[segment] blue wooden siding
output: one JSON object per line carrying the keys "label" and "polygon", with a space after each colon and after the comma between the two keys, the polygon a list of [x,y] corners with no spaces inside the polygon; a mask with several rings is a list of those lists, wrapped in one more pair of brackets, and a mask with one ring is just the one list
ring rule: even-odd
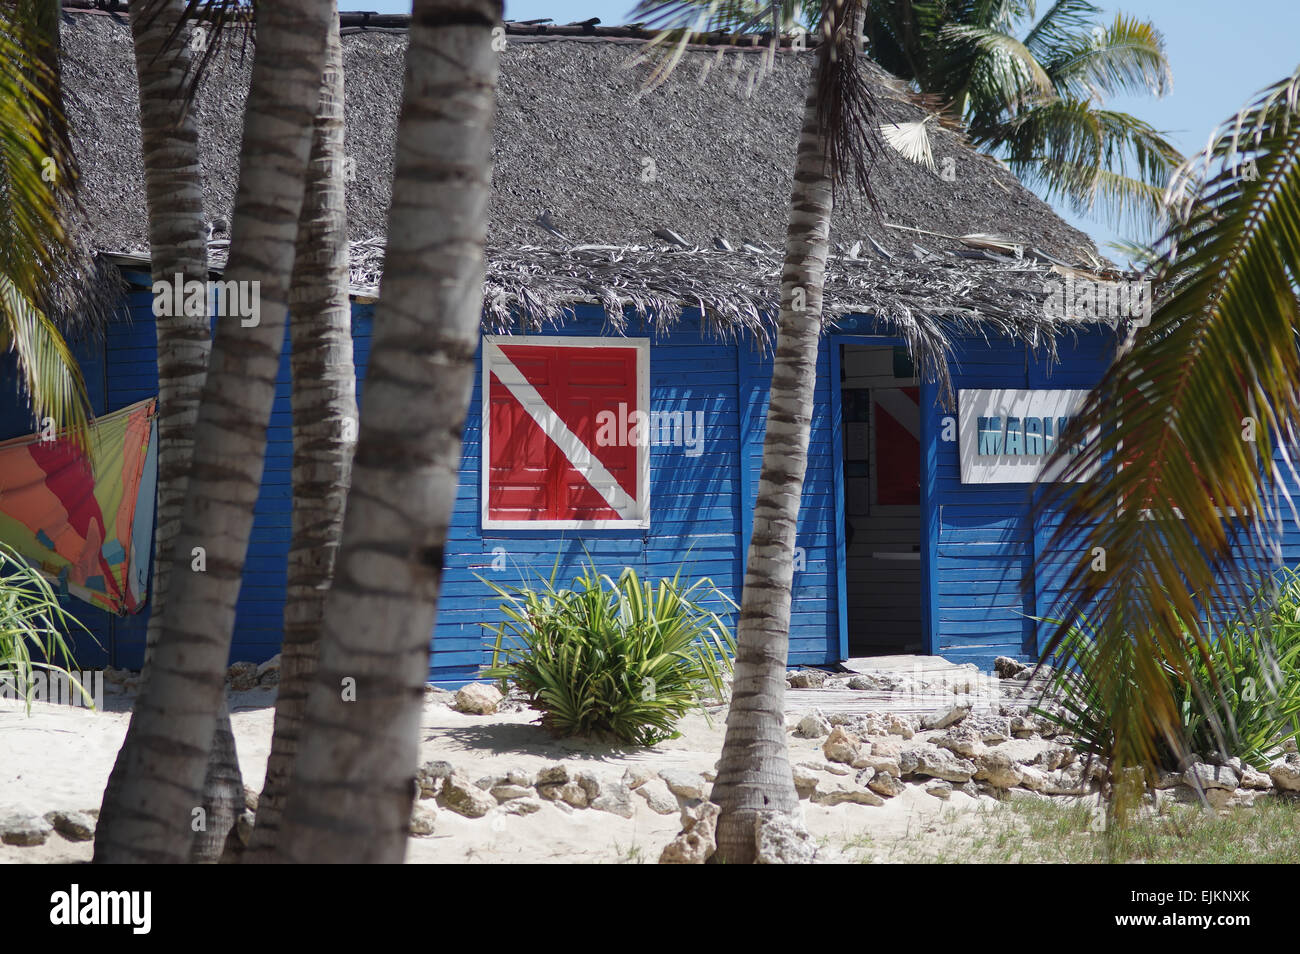
{"label": "blue wooden siding", "polygon": [[[480,519],[480,396],[477,376],[466,423],[460,484],[452,516],[429,678],[453,686],[473,678],[485,658],[490,626],[499,620],[496,598],[478,576],[509,586],[556,573],[568,582],[590,556],[605,573],[631,566],[644,576],[707,577],[738,603],[761,464],[771,358],[749,340],[719,342],[701,335],[698,316],[688,312],[672,334],[653,338],[650,355],[651,399],[654,410],[704,414],[703,448],[697,457],[675,446],[651,446],[651,520],[649,529],[588,531],[482,530]],[[1045,569],[1065,559],[1044,550],[1053,521],[1023,485],[961,485],[956,442],[941,441],[945,411],[935,403],[936,388],[923,387],[923,558],[928,646],[951,659],[988,665],[997,654],[1026,657],[1036,651],[1036,615],[1043,615],[1058,593]],[[837,487],[842,454],[835,413],[838,378],[830,339],[819,356],[816,400],[797,541],[805,565],[794,578],[790,654],[792,664],[828,663],[842,658],[842,489]],[[287,347],[269,429],[265,469],[238,606],[231,659],[265,660],[279,650],[291,508],[291,420]],[[1086,387],[1096,382],[1113,348],[1112,335],[1100,329],[1060,343],[1064,365],[1050,369],[1021,342],[978,337],[959,342],[953,372],[955,387]],[[148,292],[129,295],[126,312],[101,341],[77,344],[97,412],[113,410],[157,393],[154,329]],[[69,601],[104,647],[78,646],[80,663],[140,667],[148,610],[122,619]],[[353,305],[353,329],[360,398],[369,351],[372,306]],[[581,306],[557,334],[594,337],[607,330],[600,310]],[[32,424],[9,395],[0,395],[0,438],[28,432]],[[1285,541],[1287,562],[1300,562],[1300,533],[1290,525]],[[849,334],[870,329],[851,321],[844,323]]]}
{"label": "blue wooden siding", "polygon": [[[737,404],[739,366],[736,346],[701,337],[697,316],[688,313],[673,334],[653,339],[649,362],[651,406],[656,410],[703,414],[703,445],[698,457],[687,455],[685,447],[655,446],[650,447],[650,529],[572,531],[480,530],[481,421],[479,380],[475,385],[465,428],[460,484],[445,554],[443,585],[434,637],[432,681],[451,685],[469,680],[484,661],[489,625],[498,622],[497,599],[478,576],[507,586],[555,574],[567,584],[589,558],[613,575],[628,565],[647,578],[672,577],[681,567],[684,580],[707,577],[737,602],[740,577],[739,535],[741,488],[741,425]],[[598,308],[578,308],[575,319],[549,334],[598,336],[605,322]]]}
{"label": "blue wooden siding", "polygon": [[[1055,521],[1031,486],[1022,484],[961,484],[958,441],[942,441],[943,420],[950,412],[938,406],[930,388],[927,454],[934,463],[931,479],[934,552],[931,557],[936,583],[931,591],[933,636],[942,655],[958,662],[973,662],[987,669],[998,654],[1028,659],[1037,652],[1040,627],[1034,618],[1051,615],[1060,594],[1059,579],[1054,570],[1072,555],[1048,553],[1046,544]],[[1089,388],[1097,382],[1114,352],[1114,336],[1105,329],[1096,328],[1058,342],[1062,362],[1054,367],[1024,343],[1004,338],[971,338],[960,341],[954,356],[952,375],[955,388]]]}
{"label": "blue wooden siding", "polygon": [[[789,656],[791,664],[815,664],[840,660],[839,578],[837,561],[837,526],[842,520],[842,502],[837,511],[836,472],[841,457],[832,413],[830,344],[824,340],[818,357],[816,393],[802,500],[796,531],[796,546],[802,550],[804,569],[796,571],[793,578]],[[736,555],[737,579],[743,583],[743,562],[749,546],[754,505],[760,476],[772,364],[771,352],[763,354],[747,343],[739,344],[737,357],[742,366],[740,401],[744,435],[741,462],[743,468],[744,500],[741,548]],[[836,374],[833,386],[840,385]]]}
{"label": "blue wooden siding", "polygon": [[[743,433],[738,398],[741,375],[752,378],[755,390],[767,391],[759,376],[771,367],[748,345],[702,338],[697,316],[688,314],[674,334],[654,339],[650,361],[651,405],[657,410],[703,414],[702,452],[692,457],[683,446],[650,447],[652,515],[649,530],[559,531],[497,530],[484,534],[480,527],[480,398],[477,378],[465,428],[461,480],[447,543],[442,597],[433,642],[432,681],[451,685],[473,678],[485,659],[489,625],[498,622],[497,599],[478,575],[506,585],[534,581],[555,571],[561,581],[570,581],[590,555],[604,572],[631,566],[644,576],[709,577],[726,595],[739,602],[743,556],[741,537],[743,487],[756,488],[766,401],[751,394]],[[288,351],[286,347],[269,428],[264,474],[238,603],[231,659],[265,660],[279,650],[291,509],[291,424]],[[128,296],[126,316],[111,326],[98,352],[85,352],[83,364],[104,396],[96,411],[113,410],[157,393],[156,358],[150,294],[140,290]],[[800,541],[807,549],[807,570],[796,583],[793,651],[798,662],[823,662],[837,658],[837,633],[826,607],[834,604],[835,592],[826,579],[834,564],[822,539],[833,519],[805,508]],[[82,640],[77,644],[78,662],[138,668],[142,663],[149,606],[134,616],[116,617],[71,599],[68,604],[101,643],[102,651]],[[822,460],[810,468],[809,507],[822,508],[833,492],[826,434],[813,439]],[[369,349],[371,306],[353,305],[353,330],[361,400]],[[599,336],[605,323],[598,309],[584,308],[556,334]],[[0,421],[9,437],[31,431],[32,424],[10,400]],[[818,430],[827,430],[829,418],[823,408],[818,415]]]}
{"label": "blue wooden siding", "polygon": [[[1034,625],[1033,640],[1028,649],[1031,654],[1038,656],[1056,626],[1048,620],[1073,616],[1068,602],[1062,595],[1063,583],[1078,558],[1078,548],[1071,548],[1067,542],[1064,549],[1053,547],[1053,537],[1063,521],[1059,508],[1050,508],[1044,501],[1045,491],[1037,488],[1031,495],[1032,534],[1034,545],[1034,597],[1037,620]],[[1041,358],[1031,361],[1028,367],[1029,387],[1049,389],[1090,389],[1098,382],[1114,355],[1117,342],[1114,335],[1102,329],[1096,329],[1091,334],[1080,337],[1068,363],[1053,366]]]}

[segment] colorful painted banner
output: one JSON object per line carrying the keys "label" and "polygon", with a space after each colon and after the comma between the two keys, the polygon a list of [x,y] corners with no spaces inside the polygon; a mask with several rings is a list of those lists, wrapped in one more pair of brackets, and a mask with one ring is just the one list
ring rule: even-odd
{"label": "colorful painted banner", "polygon": [[156,399],[149,399],[98,418],[90,427],[89,455],[65,440],[44,440],[36,433],[0,443],[0,540],[15,548],[27,561],[57,582],[61,589],[100,608],[120,614],[137,612],[146,601],[156,482]]}

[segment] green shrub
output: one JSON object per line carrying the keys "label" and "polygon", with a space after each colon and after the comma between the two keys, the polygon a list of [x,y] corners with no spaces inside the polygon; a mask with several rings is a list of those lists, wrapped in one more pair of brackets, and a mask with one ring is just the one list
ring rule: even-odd
{"label": "green shrub", "polygon": [[722,697],[735,646],[730,632],[719,615],[702,604],[715,597],[734,609],[736,605],[707,578],[681,589],[679,572],[672,580],[642,581],[631,567],[623,570],[617,582],[591,565],[572,581],[572,588],[555,588],[554,575],[539,588],[505,587],[484,579],[504,600],[501,609],[506,619],[494,629],[493,663],[483,674],[517,686],[543,714],[542,725],[556,735],[594,737],[647,746],[679,735],[674,726],[683,714],[702,705],[708,696]]}
{"label": "green shrub", "polygon": [[1300,576],[1288,569],[1272,584],[1261,586],[1250,611],[1227,627],[1209,646],[1208,660],[1198,655],[1193,662],[1193,683],[1179,686],[1183,721],[1196,753],[1225,752],[1256,766],[1267,764],[1269,754],[1285,739],[1300,736]]}
{"label": "green shrub", "polygon": [[[1300,738],[1300,574],[1288,570],[1260,584],[1249,608],[1210,637],[1204,654],[1196,650],[1189,633],[1184,642],[1191,679],[1180,678],[1169,659],[1155,660],[1174,690],[1182,735],[1193,753],[1237,757],[1254,766],[1266,765],[1270,755],[1287,738]],[[1130,755],[1143,749],[1136,737],[1155,732],[1150,726],[1121,724],[1111,714],[1130,710],[1124,695],[1139,692],[1138,668],[1143,662],[1132,651],[1103,669],[1097,662],[1090,622],[1081,617],[1058,649],[1051,698],[1056,705],[1035,709],[1077,739],[1077,748],[1110,764],[1122,750]],[[1166,769],[1178,768],[1175,753],[1163,739],[1151,746],[1164,754]]]}
{"label": "green shrub", "polygon": [[79,621],[60,606],[56,595],[44,576],[25,561],[8,545],[0,543],[0,681],[7,692],[15,692],[26,700],[29,713],[34,683],[32,676],[35,669],[64,674],[89,705],[93,705],[90,696],[71,671],[75,664],[61,628],[75,626],[89,633]]}

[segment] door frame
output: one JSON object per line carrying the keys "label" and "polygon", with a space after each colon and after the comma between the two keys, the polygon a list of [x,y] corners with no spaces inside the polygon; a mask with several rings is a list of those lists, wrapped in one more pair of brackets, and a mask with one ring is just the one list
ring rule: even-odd
{"label": "door frame", "polygon": [[[922,642],[926,655],[938,655],[937,562],[939,526],[937,500],[937,468],[939,431],[933,410],[937,405],[938,385],[918,373],[921,418],[920,451],[920,554]],[[847,590],[846,492],[844,474],[844,444],[841,384],[841,345],[907,346],[904,338],[897,336],[836,331],[826,335],[830,351],[831,413],[835,515],[834,530],[835,536],[837,611],[840,660],[849,658]],[[840,321],[841,325],[855,323],[852,318]]]}

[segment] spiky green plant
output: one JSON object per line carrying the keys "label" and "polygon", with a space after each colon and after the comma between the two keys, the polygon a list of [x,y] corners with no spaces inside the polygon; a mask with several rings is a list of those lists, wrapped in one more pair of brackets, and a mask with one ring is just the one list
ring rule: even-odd
{"label": "spiky green plant", "polygon": [[616,582],[590,563],[568,588],[556,588],[553,574],[538,587],[506,587],[484,580],[504,601],[500,607],[505,619],[495,627],[492,664],[482,675],[511,683],[527,694],[533,706],[543,713],[541,724],[556,735],[604,738],[647,746],[678,735],[675,724],[687,712],[700,707],[708,697],[722,698],[735,647],[731,634],[720,615],[703,604],[716,600],[733,609],[735,604],[707,578],[682,588],[679,571],[672,579],[641,580],[633,568],[625,568]]}
{"label": "spiky green plant", "polygon": [[1190,680],[1177,682],[1185,731],[1194,752],[1236,756],[1255,766],[1267,765],[1285,739],[1300,739],[1300,574],[1289,568],[1262,581],[1252,607],[1211,639],[1207,654],[1195,656]]}
{"label": "spiky green plant", "polygon": [[33,673],[37,670],[63,675],[88,704],[93,706],[93,700],[72,672],[75,663],[64,634],[67,629],[77,628],[94,638],[79,620],[62,608],[49,582],[6,544],[0,542],[0,681],[6,690],[22,697],[29,713],[35,684]]}
{"label": "spiky green plant", "polygon": [[[1300,737],[1300,574],[1289,569],[1260,583],[1253,606],[1210,636],[1205,655],[1194,657],[1186,677],[1179,676],[1180,660],[1158,662],[1178,706],[1179,736],[1186,739],[1188,749],[1201,757],[1237,757],[1254,766],[1266,765],[1286,740]],[[1116,720],[1113,714],[1130,712],[1144,691],[1144,676],[1138,668],[1137,646],[1144,640],[1131,639],[1110,649],[1102,666],[1096,629],[1086,617],[1077,618],[1059,643],[1048,693],[1051,703],[1033,710],[1058,725],[1075,740],[1075,749],[1108,765],[1137,766],[1144,750],[1157,752],[1157,770],[1181,769],[1180,754],[1142,720]]]}

